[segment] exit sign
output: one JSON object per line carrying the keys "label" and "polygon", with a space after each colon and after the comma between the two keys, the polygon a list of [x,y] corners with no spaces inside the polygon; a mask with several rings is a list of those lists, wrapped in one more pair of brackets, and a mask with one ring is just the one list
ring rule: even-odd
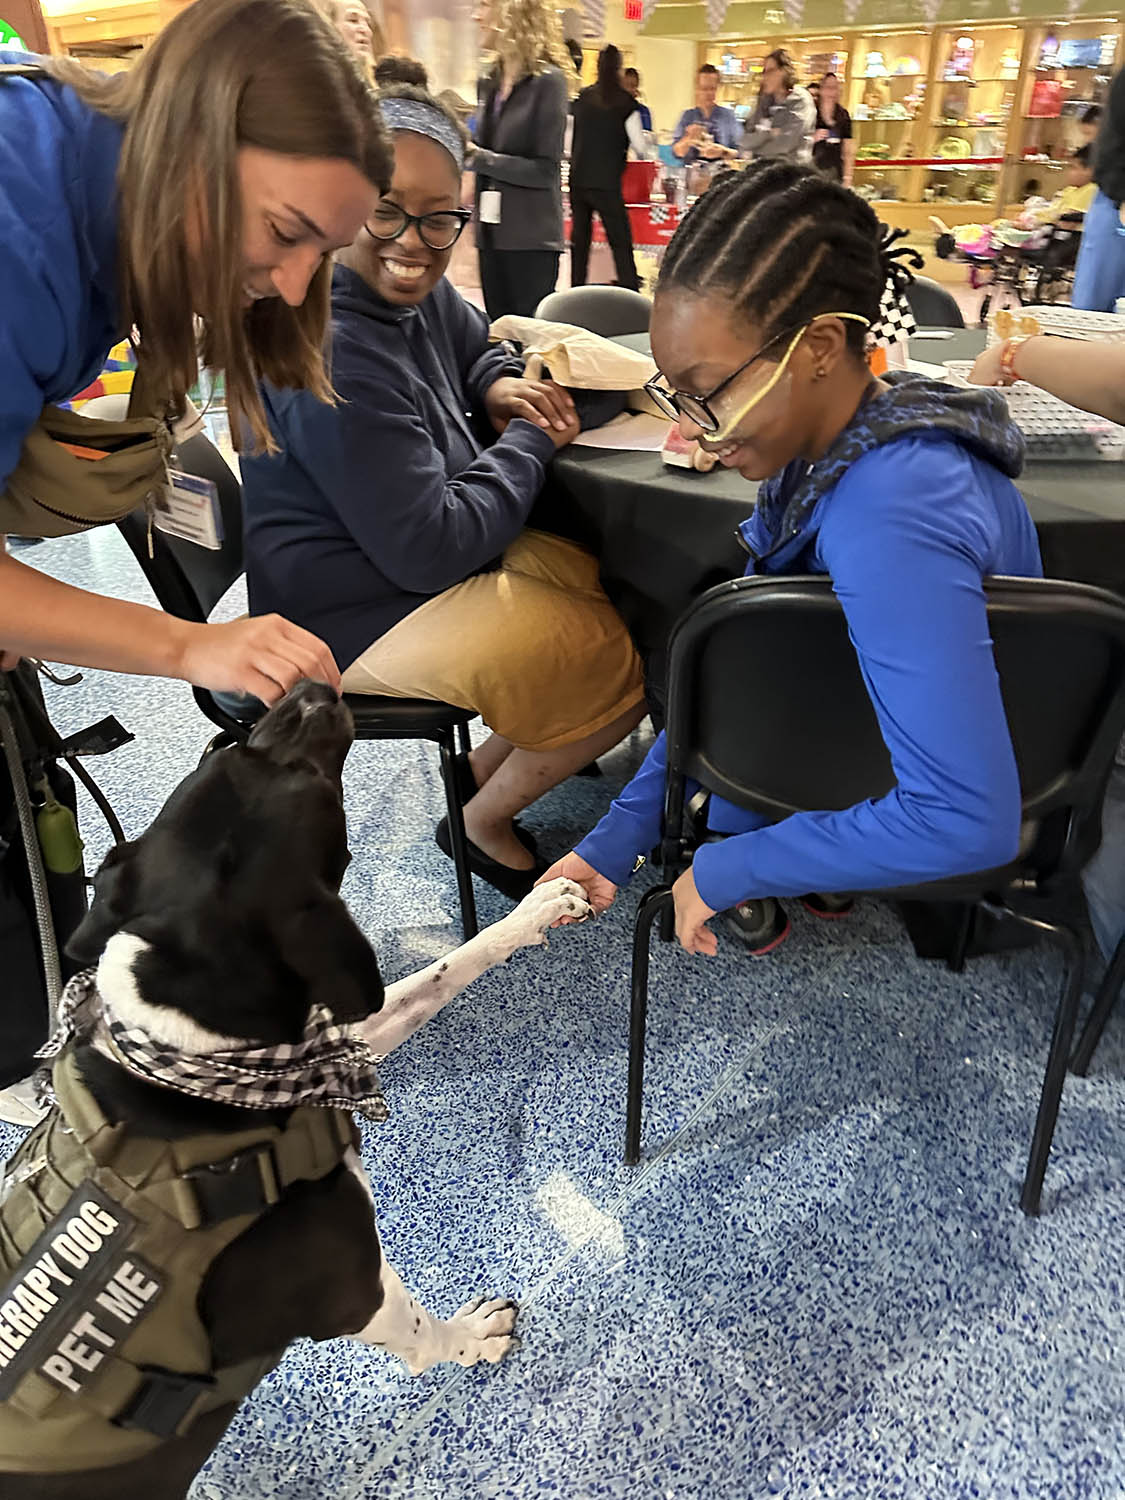
{"label": "exit sign", "polygon": [[624,0],[624,20],[628,22],[639,22],[644,19],[643,10],[643,0]]}

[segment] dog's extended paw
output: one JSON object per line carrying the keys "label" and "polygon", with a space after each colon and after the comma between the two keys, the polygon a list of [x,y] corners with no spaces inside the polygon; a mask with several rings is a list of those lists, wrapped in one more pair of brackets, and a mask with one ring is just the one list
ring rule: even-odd
{"label": "dog's extended paw", "polygon": [[470,1366],[482,1360],[495,1364],[508,1353],[515,1341],[513,1334],[519,1306],[511,1299],[495,1299],[475,1298],[459,1309],[447,1323],[448,1330],[455,1340],[453,1357],[459,1364]]}
{"label": "dog's extended paw", "polygon": [[534,887],[504,922],[511,923],[510,933],[518,947],[546,944],[548,931],[560,918],[568,916],[580,921],[593,915],[582,888],[567,878],[559,878],[542,885]]}

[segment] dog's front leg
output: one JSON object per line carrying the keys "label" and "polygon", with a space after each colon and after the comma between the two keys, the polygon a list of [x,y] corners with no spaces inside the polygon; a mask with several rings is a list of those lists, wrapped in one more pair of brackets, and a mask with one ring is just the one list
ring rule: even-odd
{"label": "dog's front leg", "polygon": [[480,975],[511,956],[518,948],[546,943],[548,929],[562,916],[585,917],[591,913],[580,886],[563,878],[534,888],[512,912],[445,957],[416,974],[387,986],[383,1007],[355,1029],[378,1057],[386,1056]]}
{"label": "dog's front leg", "polygon": [[381,1270],[382,1305],[368,1324],[352,1337],[375,1346],[382,1347],[402,1359],[413,1376],[421,1373],[440,1362],[449,1361],[470,1366],[482,1360],[496,1363],[511,1349],[518,1305],[507,1299],[473,1299],[447,1320],[436,1319],[412,1296],[393,1267],[383,1258]]}

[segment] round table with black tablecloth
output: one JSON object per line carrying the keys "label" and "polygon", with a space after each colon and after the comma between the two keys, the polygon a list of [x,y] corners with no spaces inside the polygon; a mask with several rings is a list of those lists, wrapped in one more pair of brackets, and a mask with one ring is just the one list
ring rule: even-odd
{"label": "round table with black tablecloth", "polygon": [[[570,446],[557,457],[530,523],[582,541],[600,558],[602,584],[625,621],[645,661],[656,698],[663,679],[663,649],[673,622],[692,600],[715,583],[743,574],[746,558],[735,529],[752,510],[757,487],[733,471],[718,468],[709,474],[664,466],[659,454]],[[1051,577],[1073,579],[1125,592],[1125,465],[1112,462],[1059,462],[1031,462],[1017,482],[1037,527],[1045,573]],[[925,329],[911,344],[911,358],[933,364],[971,358],[983,348],[984,334],[979,330],[958,331],[949,339],[927,338]],[[635,335],[618,341],[648,351],[648,335]]]}

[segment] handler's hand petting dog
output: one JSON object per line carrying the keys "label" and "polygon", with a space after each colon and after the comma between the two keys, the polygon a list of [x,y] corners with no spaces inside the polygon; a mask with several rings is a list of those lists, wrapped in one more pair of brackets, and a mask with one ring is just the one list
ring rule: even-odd
{"label": "handler's hand petting dog", "polygon": [[217,750],[178,788],[145,835],[112,850],[96,876],[94,900],[68,951],[88,968],[66,987],[52,1049],[54,1106],[8,1164],[0,1202],[0,1495],[13,1500],[181,1500],[243,1400],[295,1338],[348,1336],[391,1351],[415,1374],[441,1361],[498,1361],[512,1345],[517,1306],[507,1299],[476,1297],[445,1321],[422,1308],[383,1257],[351,1113],[386,1117],[374,1065],[481,973],[523,947],[543,943],[552,924],[590,913],[579,885],[561,878],[535,889],[509,916],[417,975],[384,988],[375,954],[337,893],[349,860],[340,774],[354,734],[350,713],[329,686],[303,681],[260,721],[246,745]]}

